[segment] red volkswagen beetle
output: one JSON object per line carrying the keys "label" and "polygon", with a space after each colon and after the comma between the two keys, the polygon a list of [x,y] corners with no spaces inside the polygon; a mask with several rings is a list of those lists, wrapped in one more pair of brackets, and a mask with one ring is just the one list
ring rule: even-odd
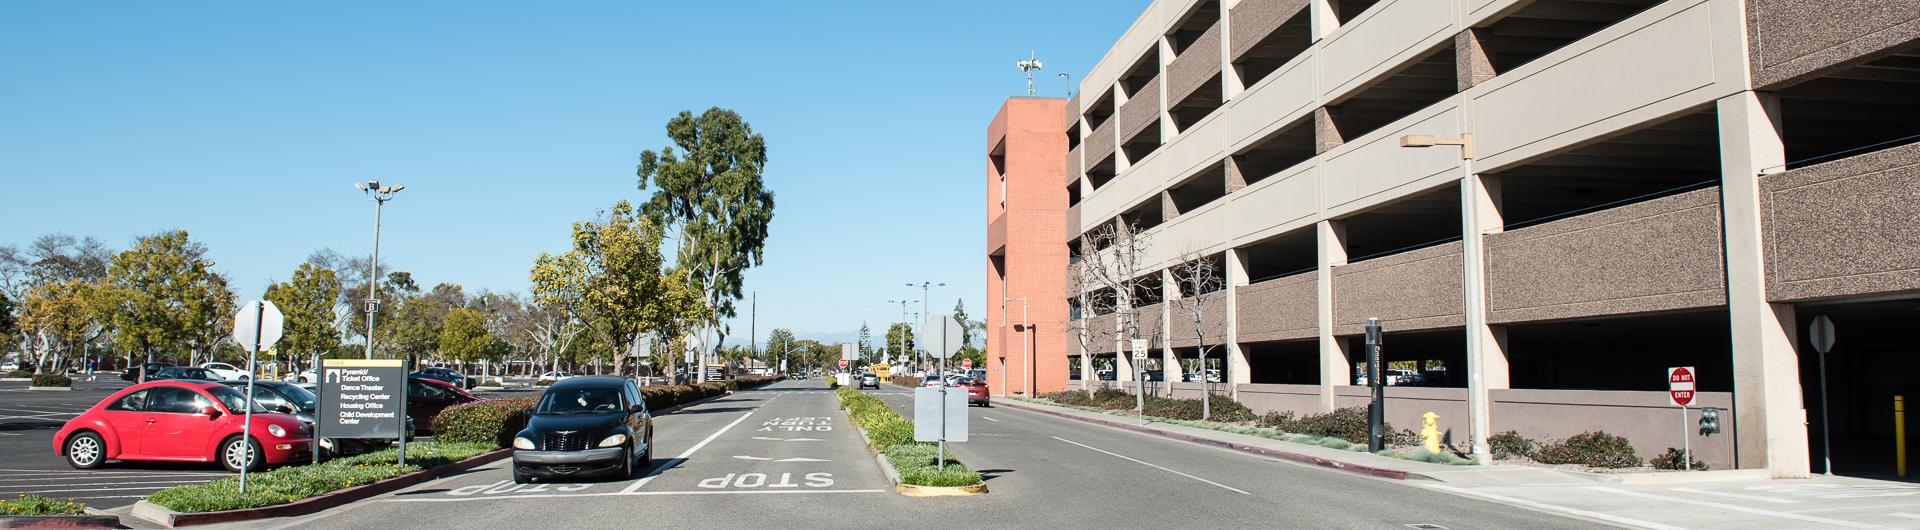
{"label": "red volkswagen beetle", "polygon": [[[229,471],[238,471],[247,462],[242,437],[245,400],[241,392],[219,383],[187,380],[163,380],[136,385],[117,392],[68,422],[53,436],[54,449],[76,469],[94,469],[110,459],[128,461],[219,462]],[[264,458],[252,459],[252,470],[267,464],[279,464],[310,459],[311,428],[294,416],[268,411],[255,403],[252,420],[252,448]]]}

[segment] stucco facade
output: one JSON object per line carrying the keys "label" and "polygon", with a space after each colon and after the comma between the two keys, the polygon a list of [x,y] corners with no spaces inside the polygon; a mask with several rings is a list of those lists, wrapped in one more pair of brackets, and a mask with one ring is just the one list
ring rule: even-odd
{"label": "stucco facade", "polygon": [[987,129],[987,295],[987,367],[990,390],[996,395],[1025,395],[1066,389],[1067,367],[1063,329],[1068,317],[1065,290],[1068,251],[1059,238],[1066,229],[1067,192],[1064,187],[1066,141],[1064,123],[1065,98],[1015,97],[1006,101]]}
{"label": "stucco facade", "polygon": [[[1217,302],[1227,352],[1225,389],[1258,409],[1309,412],[1356,404],[1354,339],[1367,317],[1380,318],[1389,335],[1390,360],[1434,372],[1432,387],[1390,391],[1389,416],[1411,419],[1430,407],[1461,448],[1491,430],[1554,438],[1590,429],[1629,434],[1644,457],[1678,444],[1678,435],[1644,427],[1673,422],[1658,367],[1701,364],[1706,406],[1728,408],[1727,433],[1695,442],[1716,467],[1765,468],[1782,477],[1807,475],[1810,457],[1800,327],[1825,304],[1920,297],[1918,145],[1901,131],[1920,130],[1911,96],[1920,84],[1920,4],[1866,0],[1628,0],[1602,3],[1547,0],[1159,0],[1150,5],[1088,73],[1066,109],[1067,246],[1106,224],[1122,223],[1153,242],[1141,270],[1170,270],[1195,249],[1225,261],[1229,286]],[[1117,363],[1121,382],[1135,377],[1115,345],[1067,342],[1086,364]],[[1639,348],[1615,338],[1678,332],[1677,346]],[[1177,367],[1190,344],[1155,342],[1158,366]],[[1471,146],[1404,147],[1411,134],[1464,140]],[[1170,373],[1149,390],[1178,395],[1199,390]],[[1565,351],[1604,357],[1611,348],[1632,353],[1616,363],[1584,364]],[[1582,345],[1553,342],[1591,329],[1620,330]],[[1088,315],[1084,328],[1110,329],[1114,314]]]}

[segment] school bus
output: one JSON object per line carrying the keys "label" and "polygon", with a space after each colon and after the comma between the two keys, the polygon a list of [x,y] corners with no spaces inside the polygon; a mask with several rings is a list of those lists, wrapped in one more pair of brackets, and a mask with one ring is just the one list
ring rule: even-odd
{"label": "school bus", "polygon": [[890,377],[890,365],[883,363],[877,363],[869,366],[869,370],[880,379],[885,380]]}

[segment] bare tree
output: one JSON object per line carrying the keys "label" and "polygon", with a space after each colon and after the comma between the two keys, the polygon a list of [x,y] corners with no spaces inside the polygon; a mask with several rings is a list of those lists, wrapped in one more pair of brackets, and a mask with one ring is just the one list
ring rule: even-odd
{"label": "bare tree", "polygon": [[[1117,220],[1101,225],[1082,237],[1082,261],[1069,267],[1069,290],[1080,297],[1085,315],[1075,323],[1076,335],[1085,347],[1115,338],[1115,334],[1128,341],[1158,336],[1158,330],[1143,330],[1139,327],[1135,301],[1148,289],[1158,283],[1149,280],[1143,271],[1151,244],[1150,238],[1140,235],[1141,227],[1125,220]],[[1136,410],[1144,410],[1144,366],[1135,366]],[[1092,329],[1086,324],[1094,317],[1115,314],[1119,324],[1116,329]],[[1128,352],[1115,352],[1122,356]]]}
{"label": "bare tree", "polygon": [[1202,421],[1210,418],[1210,397],[1212,390],[1207,364],[1211,351],[1221,345],[1207,343],[1207,313],[1211,308],[1211,301],[1204,295],[1225,289],[1224,271],[1212,256],[1204,255],[1197,251],[1190,250],[1182,254],[1180,263],[1171,270],[1180,294],[1173,307],[1183,316],[1191,319],[1199,359],[1198,374],[1203,387],[1202,398]]}

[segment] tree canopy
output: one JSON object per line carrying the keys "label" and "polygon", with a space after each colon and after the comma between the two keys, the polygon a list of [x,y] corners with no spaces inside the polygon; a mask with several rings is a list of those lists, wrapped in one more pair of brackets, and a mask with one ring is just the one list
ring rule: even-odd
{"label": "tree canopy", "polygon": [[211,270],[213,263],[205,258],[206,247],[190,240],[184,229],[139,238],[133,247],[111,257],[98,306],[103,314],[109,315],[117,344],[124,350],[149,353],[187,350],[198,346],[210,349],[211,343],[195,344],[223,334],[219,328],[233,312],[233,296],[224,279]]}
{"label": "tree canopy", "polygon": [[686,276],[689,286],[702,293],[712,312],[710,323],[735,315],[734,301],[742,297],[743,270],[761,264],[774,208],[774,196],[763,184],[763,172],[768,158],[764,137],[752,131],[751,126],[735,111],[715,107],[697,116],[686,110],[669,120],[665,128],[674,146],[642,151],[637,171],[640,189],[654,188],[654,194],[641,207],[641,212],[658,226],[677,234],[677,270]]}
{"label": "tree canopy", "polygon": [[333,270],[319,267],[310,261],[298,266],[290,281],[272,284],[266,291],[265,298],[279,307],[284,316],[283,335],[277,350],[304,359],[318,353],[333,353],[340,344],[340,334],[336,322],[336,309],[341,298],[340,282]]}

